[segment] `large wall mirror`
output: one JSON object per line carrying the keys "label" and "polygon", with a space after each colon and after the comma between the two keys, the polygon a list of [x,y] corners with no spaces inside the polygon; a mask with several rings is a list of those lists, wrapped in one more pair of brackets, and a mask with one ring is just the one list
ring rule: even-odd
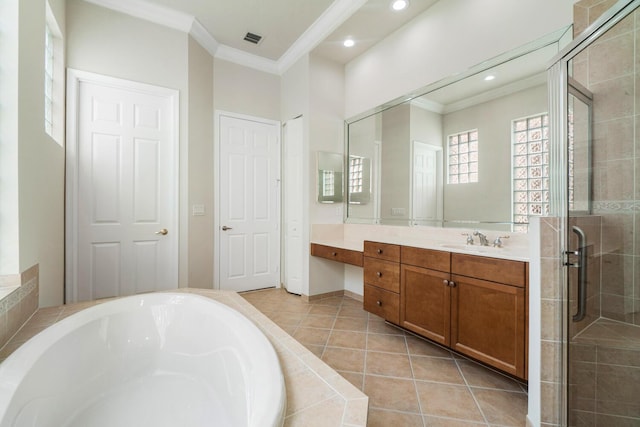
{"label": "large wall mirror", "polygon": [[514,231],[526,231],[529,215],[544,214],[548,207],[548,97],[546,68],[548,63],[571,38],[570,28],[565,28],[513,51],[484,62],[462,74],[442,80],[347,121],[347,171],[346,176],[347,222],[415,226],[476,227]]}

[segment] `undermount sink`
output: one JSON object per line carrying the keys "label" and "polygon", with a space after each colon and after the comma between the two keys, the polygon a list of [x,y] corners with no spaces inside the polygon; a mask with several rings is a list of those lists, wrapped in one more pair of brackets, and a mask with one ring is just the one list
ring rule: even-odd
{"label": "undermount sink", "polygon": [[463,244],[440,244],[440,247],[452,250],[459,251],[469,252],[484,253],[492,252],[500,250],[501,248],[490,246],[471,245]]}

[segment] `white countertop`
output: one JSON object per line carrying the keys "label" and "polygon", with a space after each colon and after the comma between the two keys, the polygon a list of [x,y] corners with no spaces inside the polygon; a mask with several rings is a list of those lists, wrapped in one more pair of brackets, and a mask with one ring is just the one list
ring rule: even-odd
{"label": "white countertop", "polygon": [[493,242],[496,237],[508,235],[510,237],[502,240],[503,244],[502,248],[479,245],[477,237],[475,245],[466,245],[466,237],[461,234],[473,230],[455,229],[445,229],[433,227],[404,227],[377,225],[343,224],[312,224],[311,243],[319,244],[357,251],[364,251],[364,240],[458,253],[512,260],[528,262],[530,257],[528,239],[526,234],[500,232],[496,231],[481,231],[487,235],[489,241]]}

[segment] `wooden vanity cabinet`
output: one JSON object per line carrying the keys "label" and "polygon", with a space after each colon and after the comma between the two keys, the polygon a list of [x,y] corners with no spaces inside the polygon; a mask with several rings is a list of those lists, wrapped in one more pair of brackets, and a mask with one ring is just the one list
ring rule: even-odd
{"label": "wooden vanity cabinet", "polygon": [[446,252],[402,246],[401,251],[401,292],[400,325],[409,330],[445,346],[450,346],[451,290],[449,285],[450,279],[450,253]]}
{"label": "wooden vanity cabinet", "polygon": [[341,248],[313,243],[311,245],[311,255],[324,258],[335,261],[362,267],[363,263],[363,256],[362,252],[358,251]]}
{"label": "wooden vanity cabinet", "polygon": [[399,324],[400,286],[400,245],[395,245],[364,241],[364,300],[363,304],[365,310],[377,315],[394,324]]}
{"label": "wooden vanity cabinet", "polygon": [[450,347],[455,350],[520,378],[526,378],[526,315],[527,303],[526,299],[527,271],[525,262],[500,259],[453,253],[451,259],[451,281],[453,282],[451,302],[451,322]]}

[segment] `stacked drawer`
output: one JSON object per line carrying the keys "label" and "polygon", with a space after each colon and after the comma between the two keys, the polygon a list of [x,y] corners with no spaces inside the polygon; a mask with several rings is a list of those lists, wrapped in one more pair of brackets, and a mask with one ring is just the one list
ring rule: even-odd
{"label": "stacked drawer", "polygon": [[395,324],[399,324],[400,318],[400,246],[396,245],[365,241],[364,246],[364,309],[381,317]]}

